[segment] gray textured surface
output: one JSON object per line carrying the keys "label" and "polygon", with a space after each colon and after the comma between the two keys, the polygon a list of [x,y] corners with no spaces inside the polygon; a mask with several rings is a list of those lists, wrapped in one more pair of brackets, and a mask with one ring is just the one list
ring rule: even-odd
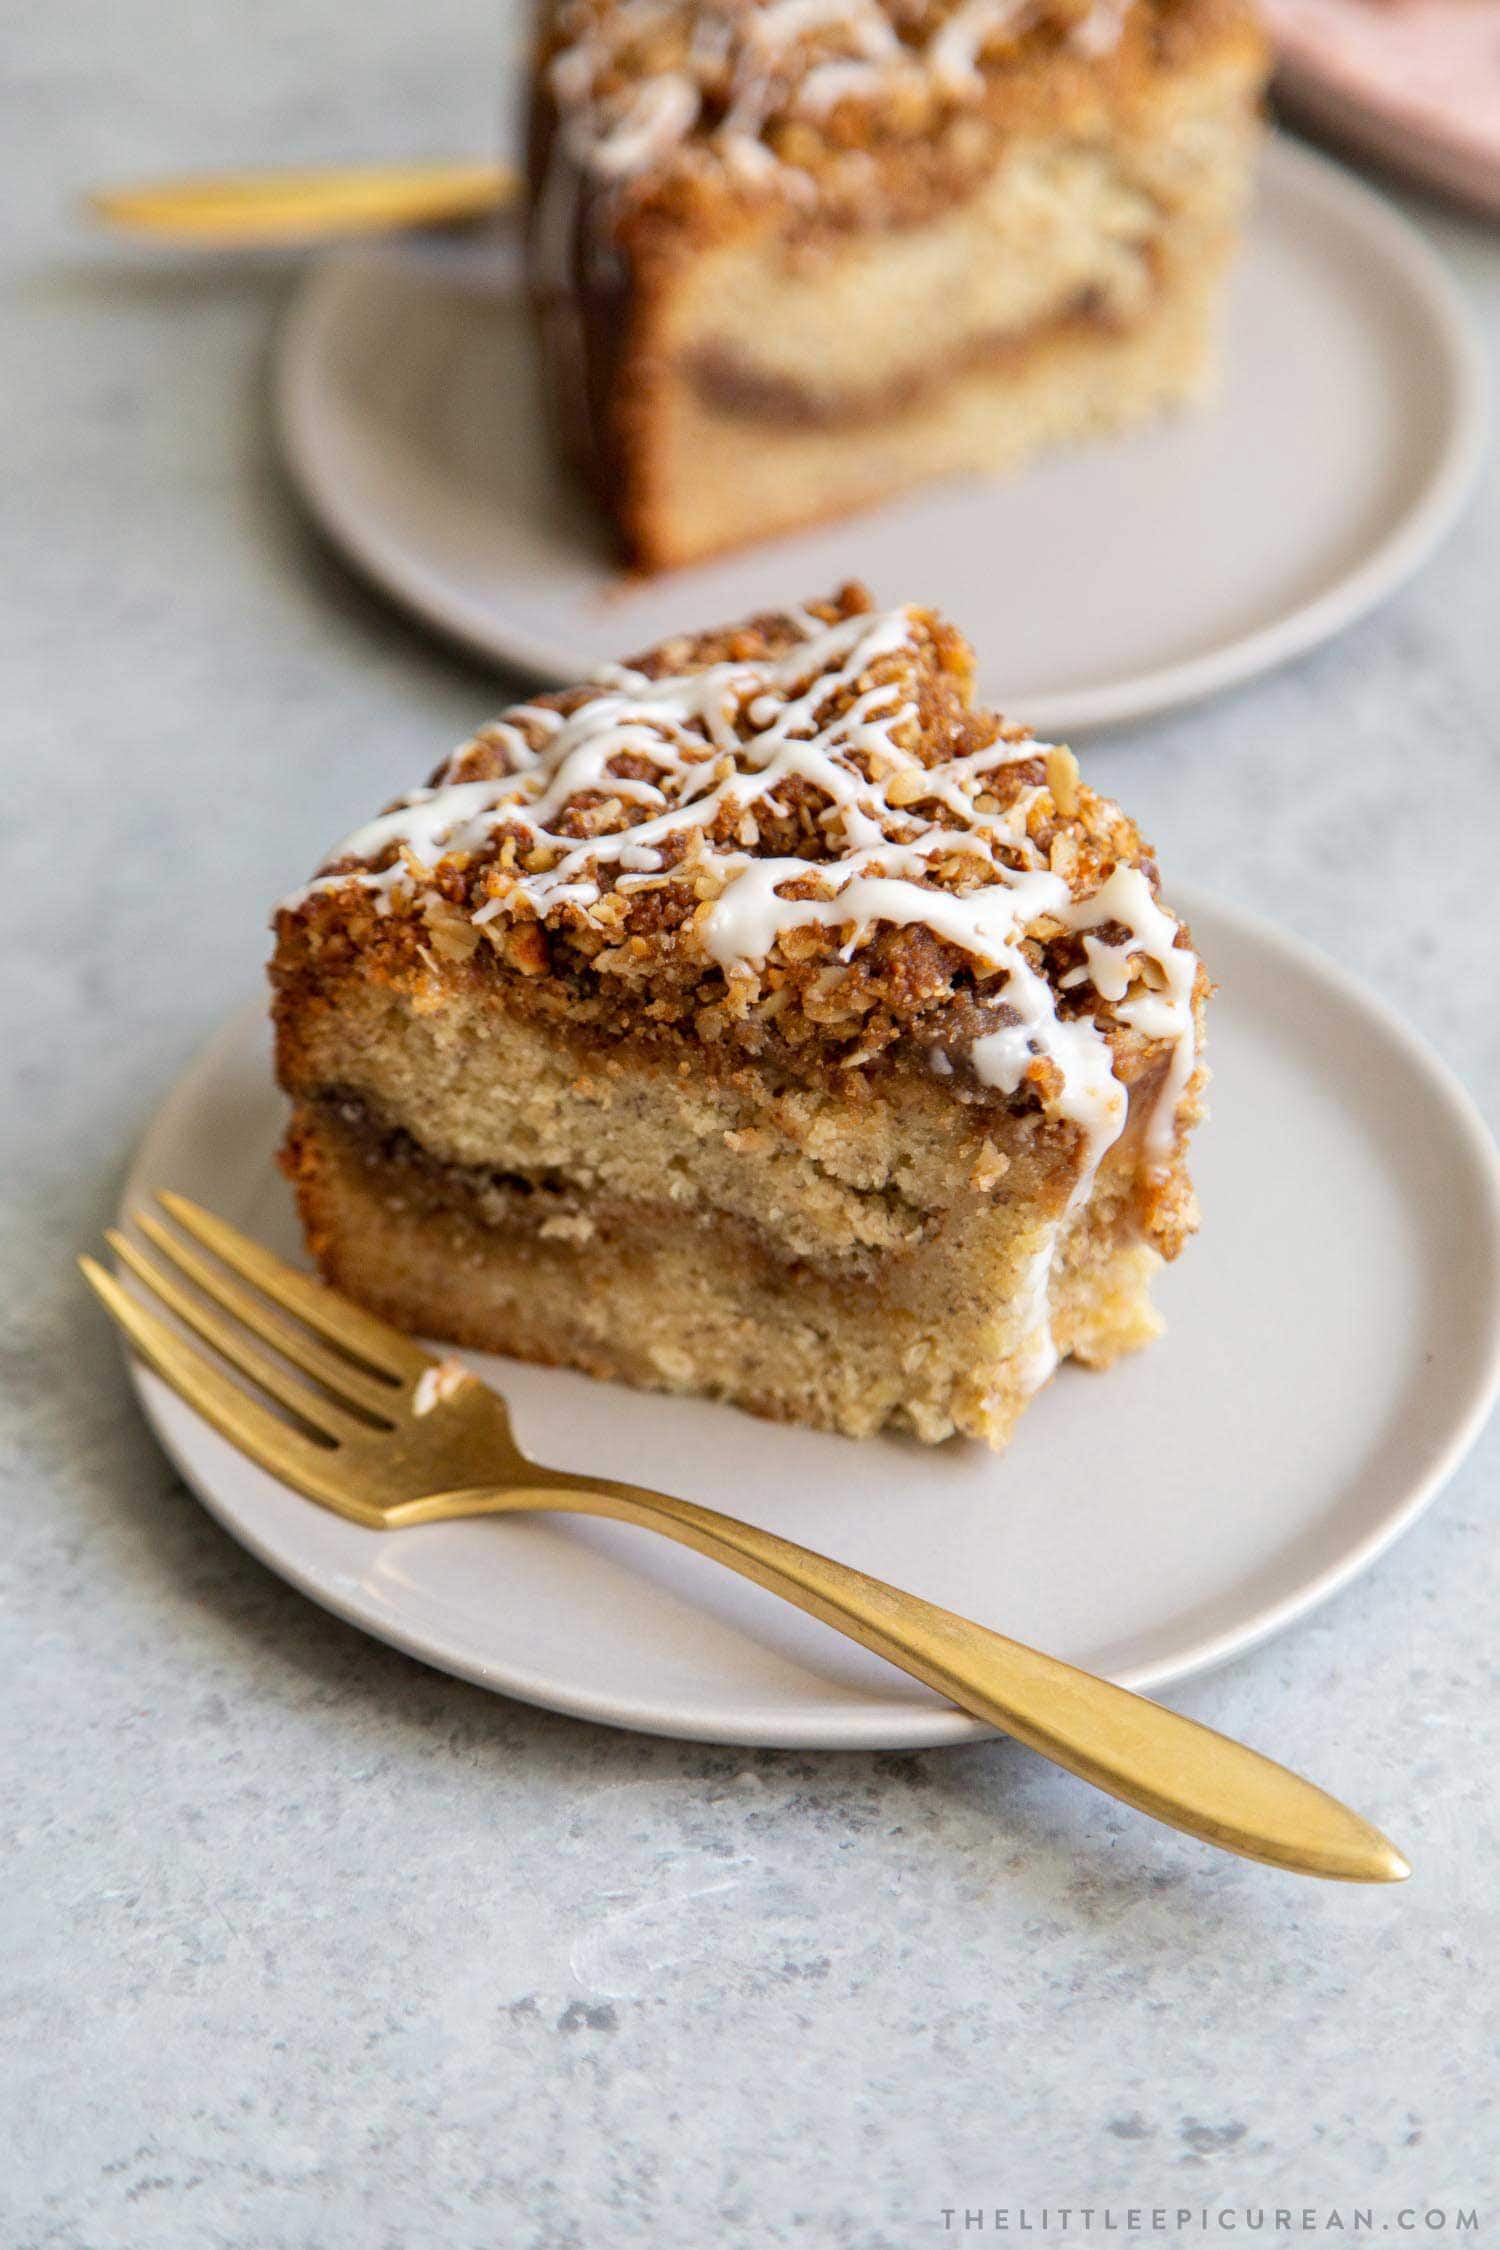
{"label": "gray textured surface", "polygon": [[[943,2206],[1033,2206],[1033,2240],[1085,2240],[1040,2204],[1189,2205],[1479,2205],[1493,2225],[1496,2185],[1496,1431],[1400,1550],[1315,1620],[1180,1699],[1193,1713],[1299,1761],[1391,1825],[1421,1871],[1402,1893],[1342,1893],[1210,1857],[999,1746],[906,1758],[742,1755],[626,1738],[515,1707],[423,1670],[315,1611],[226,1541],[175,1482],[138,1422],[113,1346],[69,1267],[109,1214],[125,1154],[179,1065],[260,970],[263,908],[325,842],[493,704],[494,681],[419,640],[316,550],[289,503],[267,445],[261,374],[286,270],[112,257],[71,230],[63,201],[84,180],[194,162],[484,146],[497,33],[486,5],[270,0],[254,8],[22,1],[7,34],[3,476],[4,1050],[21,1097],[4,1110],[4,1791],[8,1865],[0,1892],[0,2244],[169,2250],[795,2241],[896,2246],[944,2240]],[[1492,470],[1478,508],[1415,589],[1332,649],[1237,698],[1093,751],[1090,771],[1137,809],[1166,862],[1271,911],[1386,988],[1496,1113],[1500,1022],[1476,933],[1494,922],[1499,481]],[[1422,207],[1420,214],[1500,341],[1500,242],[1477,225]]]}

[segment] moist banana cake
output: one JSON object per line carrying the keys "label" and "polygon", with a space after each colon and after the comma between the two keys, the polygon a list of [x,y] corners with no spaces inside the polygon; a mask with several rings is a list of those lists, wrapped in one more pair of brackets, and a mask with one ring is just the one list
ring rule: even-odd
{"label": "moist banana cake", "polygon": [[1214,319],[1246,189],[1268,56],[1247,0],[544,0],[531,106],[529,268],[547,385],[563,441],[609,511],[629,558],[646,569],[684,563],[796,525],[831,518],[926,478],[1008,470],[1039,448],[1118,428],[1201,392],[1211,374]]}
{"label": "moist banana cake", "polygon": [[933,1442],[959,1431],[998,1446],[1065,1355],[1101,1368],[1156,1333],[1149,1282],[1196,1224],[1184,1144],[1199,1115],[1204,974],[1133,823],[1081,779],[1074,758],[975,704],[971,650],[945,621],[918,606],[880,611],[856,585],[828,600],[670,642],[569,690],[515,706],[457,751],[429,783],[349,837],[318,876],[278,910],[273,973],[279,1076],[294,1105],[285,1154],[312,1254],[330,1282],[404,1329],[661,1390],[710,1394],[762,1414],[862,1436],[894,1424]]}

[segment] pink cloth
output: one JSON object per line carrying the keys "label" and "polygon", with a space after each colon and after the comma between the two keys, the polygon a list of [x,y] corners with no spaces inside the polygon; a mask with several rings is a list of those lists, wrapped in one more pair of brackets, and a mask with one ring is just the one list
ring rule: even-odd
{"label": "pink cloth", "polygon": [[1344,101],[1366,105],[1389,121],[1500,165],[1500,0],[1263,0],[1263,12],[1287,62],[1298,72],[1312,74]]}

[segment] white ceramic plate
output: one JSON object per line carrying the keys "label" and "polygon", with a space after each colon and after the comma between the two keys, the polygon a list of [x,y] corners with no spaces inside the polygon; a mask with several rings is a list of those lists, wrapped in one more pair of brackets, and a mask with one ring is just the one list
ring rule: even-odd
{"label": "white ceramic plate", "polygon": [[1267,148],[1256,211],[1234,280],[1224,389],[1216,406],[1039,465],[1013,481],[933,489],[907,502],[692,570],[634,581],[612,566],[602,524],[557,470],[541,409],[523,313],[509,286],[512,244],[341,252],[311,271],[282,331],[276,390],[283,451],[310,507],[336,541],[400,602],[476,649],[554,684],[677,631],[775,607],[863,577],[883,601],[917,598],[940,605],[986,653],[985,694],[1047,735],[1137,718],[1242,681],[1321,642],[1390,593],[1424,561],[1459,509],[1477,466],[1484,423],[1482,362],[1463,306],[1430,251],[1389,206],[1329,163],[1283,141]]}
{"label": "white ceramic plate", "polygon": [[[1328,1597],[1386,1548],[1451,1473],[1480,1426],[1500,1373],[1500,1170],[1484,1127],[1448,1073],[1383,1006],[1306,948],[1247,918],[1186,898],[1198,944],[1222,988],[1212,1016],[1213,1116],[1197,1145],[1204,1232],[1159,1287],[1169,1335],[1103,1377],[1068,1366],[1031,1408],[1005,1457],[959,1440],[936,1450],[893,1439],[861,1443],[760,1423],[719,1405],[633,1393],[574,1374],[470,1356],[511,1402],[521,1444],[536,1457],[697,1497],[835,1555],[1134,1688],[1157,1687],[1238,1654]],[[822,1747],[911,1747],[963,1741],[987,1730],[879,1660],[714,1565],[639,1530],[576,1519],[491,1519],[380,1536],[337,1519],[250,1466],[148,1373],[135,1369],[143,1403],[166,1449],[214,1515],[272,1568],[333,1611],[435,1665],[534,1703],[631,1728],[712,1741]],[[236,1017],[177,1086],[148,1135],[127,1185],[126,1210],[158,1186],[177,1187],[294,1255],[293,1215],[272,1161],[281,1117],[259,1008]]]}

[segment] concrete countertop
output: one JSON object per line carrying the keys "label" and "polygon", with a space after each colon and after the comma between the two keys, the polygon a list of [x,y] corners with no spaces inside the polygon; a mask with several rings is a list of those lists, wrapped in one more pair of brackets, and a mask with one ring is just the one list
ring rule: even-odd
{"label": "concrete countertop", "polygon": [[[110,1215],[126,1155],[175,1073],[261,972],[265,908],[333,838],[501,701],[496,679],[419,636],[329,559],[304,527],[271,454],[263,384],[269,341],[292,263],[132,257],[83,236],[65,205],[88,181],[195,165],[484,149],[502,34],[478,0],[266,0],[254,10],[63,0],[21,11],[0,85],[10,185],[3,239],[0,722],[6,734],[0,1030],[16,1094],[4,1106],[3,1406],[6,1868],[0,1902],[0,2239],[6,2246],[474,2250],[503,2245],[918,2244],[1010,2232],[1065,2243],[1188,2209],[1187,2241],[1243,2207],[1323,2212],[1442,2210],[1496,2223],[1496,1682],[1498,1429],[1400,1548],[1316,1617],[1174,1701],[1330,1781],[1393,1828],[1420,1871],[1404,1890],[1346,1893],[1218,1858],[1105,1802],[1004,1743],[904,1757],[742,1753],[628,1737],[523,1708],[425,1670],[319,1612],[228,1541],[178,1483],[137,1417],[114,1344],[71,1269]],[[1279,918],[1383,990],[1498,1114],[1500,1031],[1489,952],[1500,813],[1500,477],[1491,463],[1478,503],[1415,587],[1334,645],[1242,694],[1084,749],[1091,778],[1125,798],[1171,868]],[[1413,196],[1409,207],[1500,344],[1500,235]]]}

